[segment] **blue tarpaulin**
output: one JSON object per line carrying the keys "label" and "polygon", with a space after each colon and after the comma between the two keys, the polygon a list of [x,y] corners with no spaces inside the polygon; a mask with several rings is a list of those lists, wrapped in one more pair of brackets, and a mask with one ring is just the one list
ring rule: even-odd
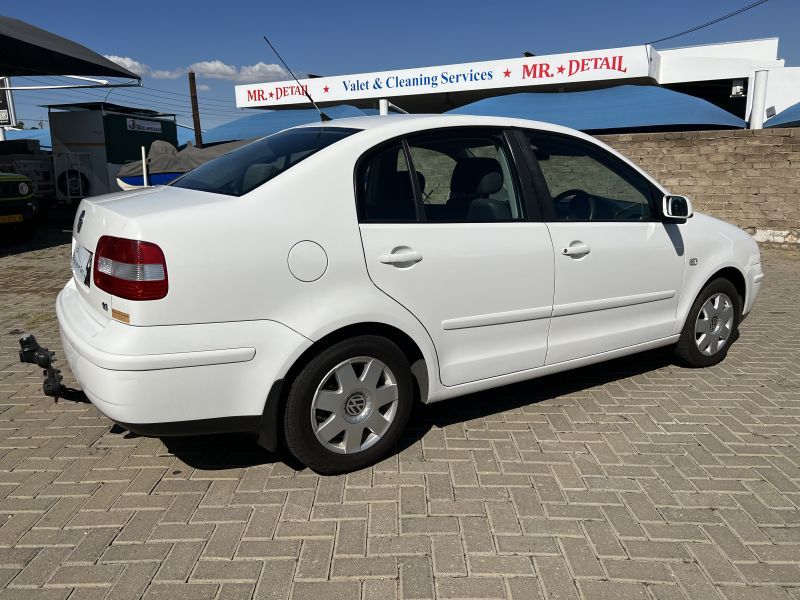
{"label": "blue tarpaulin", "polygon": [[765,121],[764,126],[765,128],[776,127],[795,127],[800,126],[800,102],[784,110],[775,116]]}
{"label": "blue tarpaulin", "polygon": [[485,99],[448,111],[454,114],[469,114],[487,116],[501,116],[530,119],[559,124],[580,130],[596,131],[605,130],[654,129],[678,129],[687,127],[730,128],[742,128],[746,126],[745,121],[722,109],[704,100],[660,87],[626,85],[616,87],[587,91],[564,93],[520,93]]}
{"label": "blue tarpaulin", "polygon": [[52,146],[50,131],[47,127],[43,129],[6,129],[5,134],[6,140],[12,140],[29,139],[38,140],[40,144],[40,147],[50,149]]}
{"label": "blue tarpaulin", "polygon": [[[295,110],[264,111],[237,119],[210,129],[203,135],[203,142],[207,143],[247,139],[257,137],[262,137],[293,126],[320,121],[319,113],[314,109],[299,109]],[[359,109],[349,105],[340,105],[323,108],[324,112],[333,119],[360,116],[378,113],[372,109]]]}

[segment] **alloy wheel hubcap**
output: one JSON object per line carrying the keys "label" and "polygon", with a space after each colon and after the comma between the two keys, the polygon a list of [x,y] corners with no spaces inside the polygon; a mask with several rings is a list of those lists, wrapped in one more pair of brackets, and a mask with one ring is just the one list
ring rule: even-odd
{"label": "alloy wheel hubcap", "polygon": [[695,341],[700,352],[706,356],[710,356],[715,354],[725,347],[730,338],[733,329],[734,317],[734,307],[729,295],[722,293],[717,293],[710,297],[702,306],[695,324]]}
{"label": "alloy wheel hubcap", "polygon": [[372,357],[355,357],[338,364],[325,375],[316,391],[311,404],[311,425],[317,439],[328,450],[343,454],[352,454],[363,451],[374,445],[386,434],[396,415],[398,406],[398,387],[394,373],[381,361]]}

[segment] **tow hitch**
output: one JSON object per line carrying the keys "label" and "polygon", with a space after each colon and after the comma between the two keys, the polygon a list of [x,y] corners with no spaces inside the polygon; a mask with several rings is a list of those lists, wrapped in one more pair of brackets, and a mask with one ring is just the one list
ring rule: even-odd
{"label": "tow hitch", "polygon": [[53,365],[56,361],[54,352],[40,346],[32,334],[27,334],[22,336],[19,340],[20,348],[19,355],[21,363],[26,363],[35,364],[42,368],[44,377],[43,390],[44,394],[54,398],[57,403],[62,394],[62,378],[61,371]]}

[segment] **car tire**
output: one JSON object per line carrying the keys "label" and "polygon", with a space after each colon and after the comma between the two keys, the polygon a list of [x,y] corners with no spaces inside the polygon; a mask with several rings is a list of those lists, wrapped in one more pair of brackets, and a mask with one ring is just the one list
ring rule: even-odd
{"label": "car tire", "polygon": [[283,413],[284,438],[288,449],[295,458],[318,473],[333,474],[349,472],[374,464],[395,446],[406,426],[414,398],[413,379],[408,360],[397,345],[384,337],[365,335],[338,342],[322,351],[305,365],[292,382]]}
{"label": "car tire", "polygon": [[735,287],[728,279],[718,278],[707,284],[699,294],[689,311],[676,348],[676,355],[680,363],[688,367],[697,368],[713,366],[724,360],[730,347],[738,337],[738,326],[741,320],[743,301]]}

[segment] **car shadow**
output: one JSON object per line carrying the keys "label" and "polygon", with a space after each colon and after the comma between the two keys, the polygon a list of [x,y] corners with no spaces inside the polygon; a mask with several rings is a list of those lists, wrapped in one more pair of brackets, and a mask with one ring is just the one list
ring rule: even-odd
{"label": "car shadow", "polygon": [[412,414],[406,433],[401,440],[399,450],[403,450],[420,440],[433,428],[443,428],[454,424],[483,418],[576,393],[647,373],[673,364],[674,356],[671,349],[660,348],[646,352],[500,387],[428,405],[419,405]]}
{"label": "car shadow", "polygon": [[[641,375],[671,365],[673,360],[672,350],[662,348],[594,365],[468,395],[429,405],[418,404],[413,411],[407,428],[394,452],[400,453],[417,443],[433,428],[441,428],[457,423],[482,418],[597,387],[620,380]],[[169,452],[191,467],[204,470],[217,470],[248,467],[281,462],[295,471],[307,470],[284,449],[274,454],[257,446],[254,436],[247,434],[225,434],[208,436],[166,437],[161,439]],[[117,432],[128,437],[137,436],[115,425]]]}

